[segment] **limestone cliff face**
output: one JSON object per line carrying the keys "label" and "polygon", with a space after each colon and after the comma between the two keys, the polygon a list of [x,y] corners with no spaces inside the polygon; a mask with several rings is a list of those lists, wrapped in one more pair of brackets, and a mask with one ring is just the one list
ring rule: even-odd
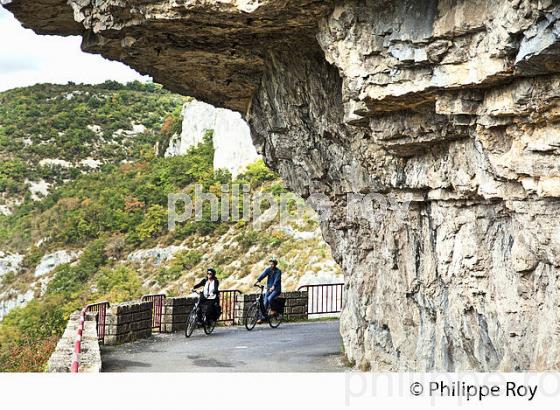
{"label": "limestone cliff face", "polygon": [[183,155],[192,147],[203,141],[206,132],[212,131],[212,135],[214,150],[214,169],[227,169],[234,179],[239,174],[246,170],[247,166],[255,162],[259,157],[252,142],[250,129],[239,113],[227,109],[217,108],[209,104],[197,100],[185,103],[182,113],[182,127],[181,134],[174,135],[165,151],[165,157]]}
{"label": "limestone cliff face", "polygon": [[[305,197],[321,194],[329,199],[321,229],[346,274],[347,300],[340,327],[348,357],[362,367],[385,370],[539,370],[560,368],[560,219],[560,2],[551,0],[382,0],[194,1],[71,0],[65,9],[66,0],[14,0],[6,6],[26,25],[44,33],[83,34],[83,48],[129,64],[175,90],[245,113],[252,127],[254,141],[271,167],[277,169],[293,189]],[[65,10],[48,20],[40,17],[55,9]]]}

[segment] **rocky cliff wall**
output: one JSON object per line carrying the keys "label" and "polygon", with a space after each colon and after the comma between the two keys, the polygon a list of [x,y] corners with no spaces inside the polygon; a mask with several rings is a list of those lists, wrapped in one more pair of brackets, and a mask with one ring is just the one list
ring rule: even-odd
{"label": "rocky cliff wall", "polygon": [[[305,197],[322,197],[323,233],[346,274],[347,300],[340,324],[346,353],[359,367],[386,370],[547,370],[560,368],[560,279],[560,221],[560,176],[558,161],[560,142],[560,47],[560,2],[551,0],[455,0],[225,1],[110,1],[70,0],[73,22],[61,0],[43,1],[15,0],[7,5],[25,25],[44,33],[83,34],[83,49],[125,62],[175,90],[245,113],[252,128],[254,141],[268,164],[280,172],[291,188]],[[47,20],[38,17],[58,8],[65,12]]]}

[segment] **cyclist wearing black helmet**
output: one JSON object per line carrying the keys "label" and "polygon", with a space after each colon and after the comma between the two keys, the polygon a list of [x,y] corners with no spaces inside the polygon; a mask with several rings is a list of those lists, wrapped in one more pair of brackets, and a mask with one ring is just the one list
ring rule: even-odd
{"label": "cyclist wearing black helmet", "polygon": [[269,267],[258,277],[257,282],[258,283],[266,277],[267,279],[267,292],[264,298],[264,304],[265,309],[268,309],[271,301],[280,295],[282,291],[281,286],[281,278],[282,272],[277,266],[279,262],[275,259],[269,259]]}
{"label": "cyclist wearing black helmet", "polygon": [[218,319],[220,310],[219,303],[219,282],[216,276],[216,271],[210,267],[207,271],[207,278],[201,280],[198,284],[194,285],[193,290],[204,287],[202,295],[202,311],[206,312],[206,318],[216,321]]}

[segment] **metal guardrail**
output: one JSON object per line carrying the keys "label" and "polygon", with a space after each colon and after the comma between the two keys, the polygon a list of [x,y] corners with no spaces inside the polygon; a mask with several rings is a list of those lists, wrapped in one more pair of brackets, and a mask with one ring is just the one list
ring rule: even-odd
{"label": "metal guardrail", "polygon": [[84,312],[87,313],[91,312],[98,313],[97,318],[97,327],[98,341],[103,344],[104,343],[105,329],[107,312],[107,308],[111,305],[106,301],[88,305],[84,308]]}
{"label": "metal guardrail", "polygon": [[79,373],[79,357],[81,353],[81,344],[85,322],[86,313],[91,312],[98,313],[97,318],[97,327],[98,341],[103,344],[105,333],[106,312],[110,302],[100,302],[95,304],[89,304],[81,310],[79,320],[76,337],[74,344],[74,349],[72,357],[71,368],[72,373]]}
{"label": "metal guardrail", "polygon": [[220,304],[222,311],[222,313],[218,321],[221,322],[233,322],[235,318],[235,313],[237,301],[237,296],[242,293],[238,290],[224,290],[220,292]]}
{"label": "metal guardrail", "polygon": [[161,333],[162,316],[163,312],[163,306],[166,295],[164,294],[151,294],[142,296],[141,301],[150,301],[153,303],[152,316],[152,329],[156,329]]}
{"label": "metal guardrail", "polygon": [[72,356],[71,365],[70,369],[71,373],[78,373],[79,369],[79,357],[81,353],[81,342],[83,334],[83,331],[85,323],[85,316],[87,307],[80,311],[79,324],[77,330],[76,337],[74,343],[74,350]]}
{"label": "metal guardrail", "polygon": [[334,283],[332,284],[327,284],[305,285],[298,288],[298,291],[307,290],[309,295],[308,310],[308,315],[326,314],[337,313],[341,312],[343,305],[343,295],[344,283]]}

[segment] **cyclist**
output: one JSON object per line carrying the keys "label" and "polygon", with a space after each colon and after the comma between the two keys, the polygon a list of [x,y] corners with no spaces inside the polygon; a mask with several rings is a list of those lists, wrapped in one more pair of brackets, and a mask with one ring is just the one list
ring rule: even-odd
{"label": "cyclist", "polygon": [[278,263],[277,259],[271,258],[269,261],[269,267],[259,276],[255,285],[257,285],[262,279],[267,278],[267,291],[264,298],[264,305],[265,311],[268,311],[271,301],[280,295],[282,290],[281,287],[281,277],[282,273],[280,269],[277,267]]}
{"label": "cyclist", "polygon": [[[209,268],[207,271],[207,278],[201,280],[198,284],[194,285],[193,290],[204,287],[201,300],[202,306],[201,311],[205,312],[206,314],[207,321],[211,320],[215,321],[218,319],[220,310],[219,301],[219,282],[217,278],[215,269]],[[201,320],[200,316],[198,320]]]}

